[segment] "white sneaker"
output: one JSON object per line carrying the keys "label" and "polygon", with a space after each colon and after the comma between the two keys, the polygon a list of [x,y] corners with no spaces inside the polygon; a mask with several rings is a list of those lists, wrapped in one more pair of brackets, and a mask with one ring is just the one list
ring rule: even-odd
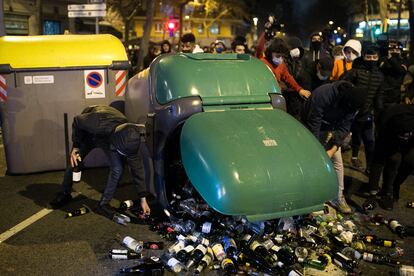
{"label": "white sneaker", "polygon": [[348,214],[352,213],[352,209],[350,207],[347,203],[345,199],[346,198],[341,197],[333,201],[333,205],[335,206],[337,210],[341,212],[341,213]]}

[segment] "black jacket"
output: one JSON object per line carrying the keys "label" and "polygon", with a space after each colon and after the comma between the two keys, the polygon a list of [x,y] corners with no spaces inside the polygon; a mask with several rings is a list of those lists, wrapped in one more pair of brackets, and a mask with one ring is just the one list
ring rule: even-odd
{"label": "black jacket", "polygon": [[383,87],[384,93],[384,97],[383,101],[385,106],[389,105],[401,103],[401,87],[406,71],[406,69],[403,58],[393,57],[389,59],[387,58],[381,59],[379,67],[384,76],[384,83]]}
{"label": "black jacket", "polygon": [[343,96],[338,88],[341,85],[345,84],[345,81],[340,81],[323,85],[313,91],[311,96],[305,104],[302,115],[302,121],[322,144],[325,145],[326,133],[331,131],[333,135],[332,140],[332,145],[341,146],[344,140],[349,133],[356,111],[347,109],[347,108],[340,104]]}
{"label": "black jacket", "polygon": [[72,137],[73,147],[78,148],[83,146],[88,147],[100,147],[104,149],[109,149],[110,141],[110,136],[117,126],[128,122],[127,118],[122,113],[116,109],[108,106],[101,106],[97,105],[95,106],[90,106],[84,109],[80,115],[75,116],[72,126]]}
{"label": "black jacket", "polygon": [[367,66],[364,62],[361,57],[354,61],[352,69],[348,71],[343,74],[342,79],[349,81],[357,87],[366,89],[367,97],[365,106],[361,109],[356,118],[356,120],[360,121],[364,121],[368,119],[372,116],[374,110],[381,110],[383,107],[383,91],[382,87],[384,79],[382,72],[378,68],[377,66],[371,67]]}

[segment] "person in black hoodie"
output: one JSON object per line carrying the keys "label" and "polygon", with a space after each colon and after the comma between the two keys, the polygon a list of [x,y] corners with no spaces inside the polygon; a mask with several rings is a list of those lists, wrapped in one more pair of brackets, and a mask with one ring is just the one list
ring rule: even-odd
{"label": "person in black hoodie", "polygon": [[71,192],[73,183],[72,178],[73,169],[79,162],[85,158],[92,149],[97,148],[103,149],[108,158],[110,165],[110,170],[106,186],[98,206],[98,212],[108,217],[112,218],[114,211],[109,205],[123,172],[123,165],[124,159],[126,159],[141,202],[141,206],[144,212],[149,214],[150,210],[146,200],[146,188],[144,182],[144,170],[142,158],[139,152],[141,141],[141,137],[144,133],[144,127],[136,124],[128,123],[127,119],[121,112],[114,108],[107,106],[96,105],[85,108],[80,115],[75,116],[72,125],[72,137],[73,147],[71,152],[70,161],[71,165],[66,169],[62,185],[64,190],[50,203],[53,208],[59,208],[72,200]]}
{"label": "person in black hoodie", "polygon": [[390,40],[388,44],[388,56],[381,59],[379,66],[380,69],[384,75],[384,100],[383,98],[384,109],[392,105],[399,104],[401,101],[401,86],[403,82],[403,79],[407,71],[407,67],[404,60],[401,55],[402,53],[402,44],[394,40]]}
{"label": "person in black hoodie", "polygon": [[[393,202],[399,200],[399,194],[400,186],[414,170],[414,105],[409,105],[397,104],[385,110],[378,120],[377,129],[378,135],[373,162],[373,168],[370,174],[368,189],[370,193],[370,197],[363,203],[363,208],[375,208],[375,201],[377,195],[378,202],[383,209],[389,210],[393,210]],[[381,191],[377,193],[381,172],[383,173],[383,182]]]}
{"label": "person in black hoodie", "polygon": [[335,206],[343,213],[351,213],[352,211],[348,205],[343,194],[344,186],[344,170],[341,152],[341,146],[344,140],[349,133],[352,123],[357,112],[364,104],[366,100],[366,95],[361,88],[353,86],[350,82],[344,81],[339,81],[334,83],[324,84],[312,92],[312,94],[304,106],[302,114],[302,122],[314,135],[326,149],[328,155],[332,160],[337,175],[339,188],[338,195],[338,199],[333,202]]}
{"label": "person in black hoodie", "polygon": [[354,167],[358,169],[362,167],[358,158],[359,150],[362,140],[365,148],[366,168],[364,173],[369,174],[370,167],[375,144],[374,131],[374,111],[380,111],[383,107],[383,92],[382,87],[384,78],[382,73],[378,70],[378,61],[379,57],[377,48],[372,46],[364,50],[363,57],[358,58],[354,61],[352,69],[343,74],[343,79],[349,81],[358,87],[363,88],[363,92],[367,94],[367,100],[364,106],[359,112],[355,119],[351,129],[352,135],[352,157],[351,162]]}

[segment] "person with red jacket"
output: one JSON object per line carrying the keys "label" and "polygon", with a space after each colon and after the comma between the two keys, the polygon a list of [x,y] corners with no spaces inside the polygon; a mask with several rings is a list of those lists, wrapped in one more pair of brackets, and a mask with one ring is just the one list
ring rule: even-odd
{"label": "person with red jacket", "polygon": [[311,95],[311,92],[302,88],[296,81],[293,77],[289,72],[287,67],[284,62],[284,57],[285,53],[289,53],[288,47],[286,46],[284,41],[276,37],[271,43],[265,50],[265,55],[260,58],[273,72],[280,86],[282,81],[286,86],[299,93],[300,97],[307,98]]}

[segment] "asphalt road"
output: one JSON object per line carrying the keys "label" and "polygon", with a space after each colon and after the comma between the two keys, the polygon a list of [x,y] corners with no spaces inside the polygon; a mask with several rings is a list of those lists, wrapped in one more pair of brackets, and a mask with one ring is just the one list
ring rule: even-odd
{"label": "asphalt road", "polygon": [[[115,261],[108,259],[107,254],[110,249],[117,248],[122,248],[119,244],[120,238],[129,235],[143,241],[156,241],[161,239],[158,235],[150,231],[147,226],[132,224],[125,226],[120,225],[92,212],[86,215],[69,219],[65,219],[65,212],[85,205],[92,209],[96,207],[107,176],[107,169],[93,169],[84,172],[82,182],[75,185],[75,191],[76,199],[62,210],[54,210],[14,235],[0,244],[0,275],[116,275],[120,268],[134,264],[134,260],[126,261]],[[4,155],[1,150],[0,159],[0,235],[35,214],[48,207],[48,203],[60,189],[63,171],[28,175],[14,176],[5,175],[5,164]],[[374,210],[383,214],[387,217],[394,217],[404,224],[414,225],[414,209],[409,209],[404,206],[407,201],[414,201],[414,178],[410,177],[402,187],[401,198],[397,206],[393,212],[387,212],[380,209]],[[128,175],[126,175],[116,193],[112,205],[117,206],[120,200],[128,199],[133,192],[132,184]],[[383,237],[396,239],[398,237],[383,226],[375,226],[365,223],[359,223],[362,231]],[[405,238],[401,246],[405,251],[405,255],[400,260],[405,264],[414,265],[414,238]],[[348,185],[353,190],[368,180],[363,174],[347,168],[346,172]],[[389,275],[390,267],[368,264],[361,264],[365,275]],[[362,199],[352,195],[353,200],[358,204],[362,204]],[[160,255],[159,251],[147,252],[146,255]],[[358,213],[354,218],[361,221]],[[339,274],[340,270],[336,269],[334,274]],[[345,162],[350,157],[346,155]]]}

